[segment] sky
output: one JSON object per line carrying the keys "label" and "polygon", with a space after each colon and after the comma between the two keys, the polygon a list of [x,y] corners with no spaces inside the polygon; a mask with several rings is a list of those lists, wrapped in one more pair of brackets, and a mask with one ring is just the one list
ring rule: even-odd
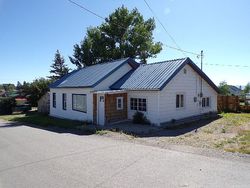
{"label": "sky", "polygon": [[[67,0],[26,0],[22,1],[16,0],[0,0],[0,83],[14,83],[26,81],[30,82],[36,78],[49,76],[50,65],[52,64],[56,50],[58,49],[64,57],[68,65],[73,69],[75,68],[67,58],[73,54],[73,45],[79,42],[84,38],[87,28],[91,26],[98,26],[104,21],[85,11],[74,5]],[[181,49],[197,53],[204,50],[203,70],[211,79],[216,85],[225,80],[228,84],[237,85],[246,85],[250,80],[250,23],[249,19],[250,1],[246,0],[155,0],[146,0]],[[73,0],[104,17],[106,17],[117,8],[123,5],[127,7],[131,10],[136,7],[146,20],[147,19],[154,16],[147,7],[143,0]],[[149,63],[179,58],[187,56],[200,66],[200,60],[195,55],[189,54],[185,54],[167,47],[166,45],[176,47],[175,44],[163,29],[156,19],[156,28],[154,32],[154,41],[159,41],[164,44],[163,49],[155,58],[147,60]],[[237,67],[229,65],[238,65]]]}

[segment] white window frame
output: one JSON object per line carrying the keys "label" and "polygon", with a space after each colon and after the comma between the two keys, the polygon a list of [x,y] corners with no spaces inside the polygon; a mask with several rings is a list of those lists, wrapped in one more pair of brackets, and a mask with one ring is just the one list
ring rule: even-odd
{"label": "white window frame", "polygon": [[[116,106],[117,110],[123,110],[123,105],[124,107],[123,103],[124,105],[123,97],[117,97],[116,100]],[[120,107],[119,104],[119,100],[120,102]]]}
{"label": "white window frame", "polygon": [[[176,93],[175,98],[175,103],[176,109],[184,109],[185,107],[185,94],[183,93]],[[183,96],[183,100],[181,104],[181,96]],[[178,97],[178,102],[179,102],[177,107],[177,95]]]}
{"label": "white window frame", "polygon": [[56,108],[56,93],[52,93],[52,107],[55,108]]}
{"label": "white window frame", "polygon": [[[202,97],[202,99],[201,104],[202,108],[210,108],[211,104],[211,97]],[[203,102],[204,100],[205,104],[203,106]],[[209,100],[209,104],[207,106],[207,103]]]}
{"label": "white window frame", "polygon": [[[81,112],[86,113],[87,113],[87,95],[85,94],[72,94],[72,110]],[[84,109],[80,109],[79,106],[79,102],[75,101],[78,99],[76,97],[74,100],[74,96],[82,96],[84,101],[83,100],[83,104],[84,104],[86,105],[82,108]]]}
{"label": "white window frame", "polygon": [[[131,97],[130,100],[130,110],[145,112],[147,112],[147,98],[135,97]],[[133,99],[133,110],[132,107],[132,102],[131,102]],[[146,104],[144,105],[139,105],[141,104]]]}
{"label": "white window frame", "polygon": [[66,93],[62,93],[62,108],[63,110],[67,110],[67,94]]}

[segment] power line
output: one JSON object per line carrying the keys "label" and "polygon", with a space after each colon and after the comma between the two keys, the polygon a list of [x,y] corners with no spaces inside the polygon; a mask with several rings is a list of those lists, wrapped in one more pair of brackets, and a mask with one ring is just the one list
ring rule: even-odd
{"label": "power line", "polygon": [[100,18],[101,19],[105,20],[105,18],[94,12],[79,4],[74,1],[70,0],[68,0],[69,2],[79,7],[92,14]]}
{"label": "power line", "polygon": [[[87,8],[80,4],[75,2],[76,1],[69,0],[67,0],[71,3],[88,12],[103,20],[104,20],[106,19],[102,16]],[[200,55],[200,54],[184,50],[183,50],[177,46],[179,48],[174,47],[164,44],[167,47],[178,51],[183,52],[183,54],[186,56],[184,53],[188,53],[194,55],[196,55],[198,58]],[[128,29],[127,28],[122,26],[117,23],[114,24],[124,29]],[[134,32],[139,36],[145,37],[146,36],[139,34],[141,33]]]}
{"label": "power line", "polygon": [[212,66],[219,66],[232,67],[246,68],[250,66],[246,65],[242,65],[236,64],[213,64],[205,63],[205,65]]}
{"label": "power line", "polygon": [[[74,1],[70,0],[67,0],[71,3],[88,12],[94,15],[103,20],[105,20],[106,19],[102,16],[98,14],[91,10],[90,10],[82,5],[79,4]],[[250,67],[250,66],[246,65],[232,64],[214,64],[204,63],[204,65],[213,66],[222,66],[243,68],[247,68]],[[166,47],[179,51],[185,53],[191,54],[197,56],[198,59],[200,56],[200,54],[194,52],[183,50],[180,48],[176,42],[173,43],[176,43],[177,48],[172,46],[168,45],[165,44]],[[169,34],[164,26],[157,17],[156,18],[162,26],[166,32],[170,37],[171,38],[175,41],[173,37]],[[122,28],[128,29],[124,27],[116,23],[116,25]],[[139,33],[135,32],[138,35],[144,37],[144,36]],[[146,1],[146,0],[143,1],[148,5]],[[150,7],[150,6],[148,7],[152,10]]]}
{"label": "power line", "polygon": [[180,48],[182,47],[180,47],[172,36],[167,30],[160,20],[155,13],[146,0],[144,0],[145,3],[151,12],[160,24],[169,37],[173,42],[176,46],[177,47],[176,49],[182,52],[184,56],[186,56],[185,51]]}

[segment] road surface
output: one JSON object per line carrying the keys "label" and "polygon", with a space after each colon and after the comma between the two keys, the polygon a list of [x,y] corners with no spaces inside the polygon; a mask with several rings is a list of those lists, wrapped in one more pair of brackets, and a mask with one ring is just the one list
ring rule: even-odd
{"label": "road surface", "polygon": [[96,135],[79,135],[68,133],[62,133],[55,131],[49,131],[24,125],[17,125],[0,121],[0,188],[11,188],[58,187],[62,188],[77,187],[150,187],[242,187],[249,187],[250,183],[250,163],[242,161],[230,160],[164,149],[121,141]]}

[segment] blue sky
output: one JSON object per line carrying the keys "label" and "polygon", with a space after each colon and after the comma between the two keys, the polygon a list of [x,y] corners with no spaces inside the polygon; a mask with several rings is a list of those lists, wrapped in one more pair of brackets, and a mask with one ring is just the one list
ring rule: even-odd
{"label": "blue sky", "polygon": [[[70,67],[75,68],[70,63],[67,57],[73,54],[73,45],[80,42],[84,38],[87,27],[101,24],[102,20],[84,11],[65,0],[27,0],[23,1],[13,0],[0,0],[0,83],[17,83],[17,81],[31,81],[36,78],[48,76],[50,67],[56,50],[59,49],[62,54],[65,58]],[[217,84],[225,79],[229,84],[240,85],[246,85],[250,80],[250,24],[249,20],[250,0],[244,0],[163,0],[147,0],[161,21],[182,49],[199,53],[200,50],[204,50],[204,72]],[[143,14],[145,18],[154,17],[142,0],[108,0],[104,1],[98,0],[74,0],[105,17],[118,7],[124,5],[130,9],[136,7]],[[164,47],[161,53],[155,58],[148,61],[153,62],[176,58],[180,58],[185,55],[177,51]],[[156,20],[156,28],[154,34],[155,40],[171,46],[175,46]],[[206,65],[206,64],[235,65],[241,65],[241,67],[219,66]],[[194,56],[187,54],[195,63],[201,61]],[[242,67],[245,65],[249,67]]]}

